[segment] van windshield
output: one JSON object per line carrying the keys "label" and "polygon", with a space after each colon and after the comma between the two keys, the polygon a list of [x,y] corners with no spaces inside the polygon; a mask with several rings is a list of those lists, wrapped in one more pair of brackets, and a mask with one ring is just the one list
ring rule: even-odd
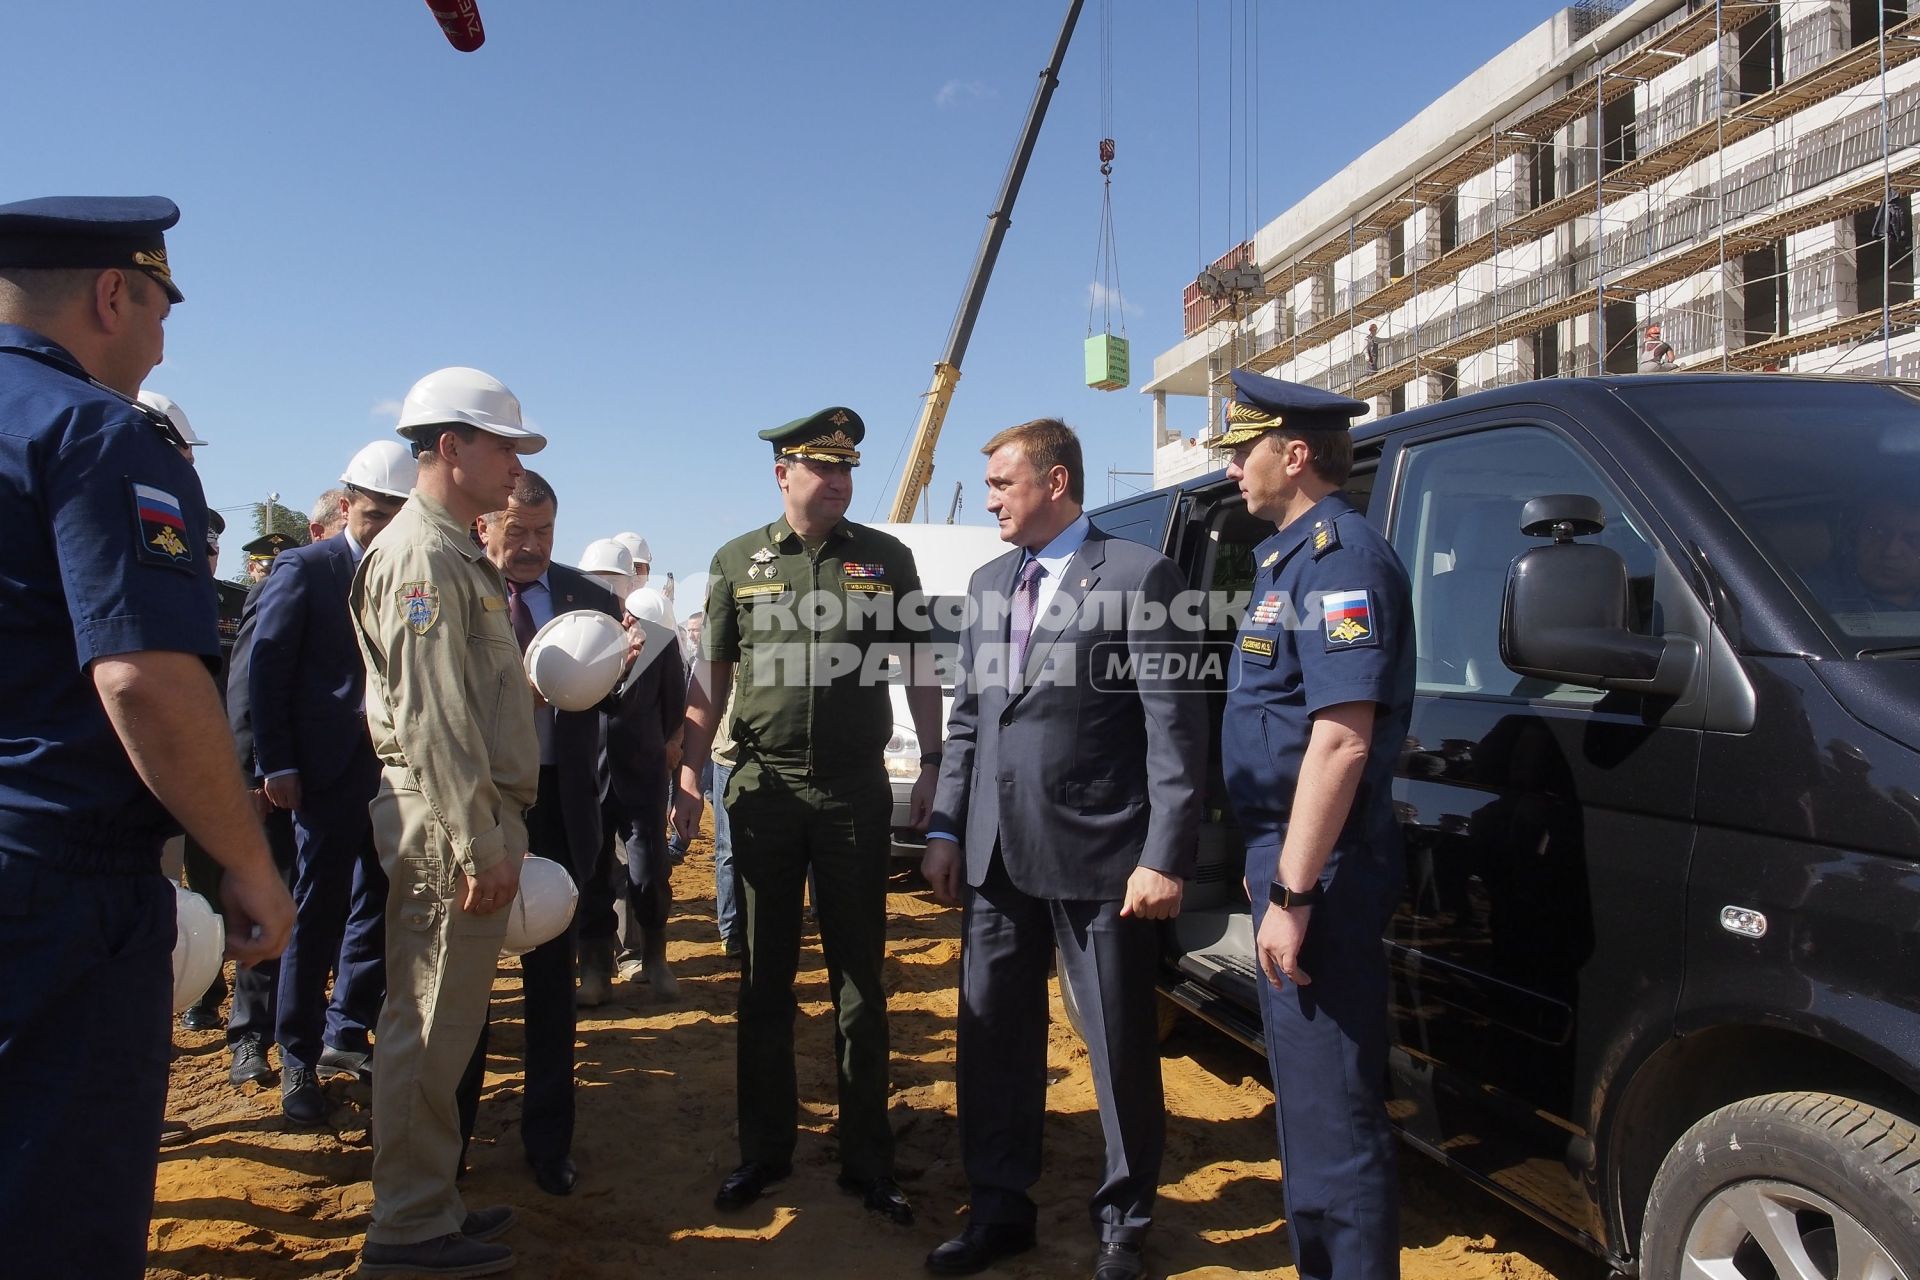
{"label": "van windshield", "polygon": [[1702,377],[1695,382],[1619,387],[1619,396],[1669,438],[1742,525],[1790,578],[1816,616],[1846,651],[1862,654],[1908,650],[1920,645],[1920,386],[1766,378]]}

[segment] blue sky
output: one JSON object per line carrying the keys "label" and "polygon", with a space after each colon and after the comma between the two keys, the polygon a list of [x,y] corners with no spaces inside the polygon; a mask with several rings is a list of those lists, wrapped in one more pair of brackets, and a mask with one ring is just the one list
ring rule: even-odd
{"label": "blue sky", "polygon": [[[411,381],[444,364],[473,364],[504,379],[553,442],[534,462],[561,495],[558,555],[571,560],[589,539],[631,527],[651,539],[657,571],[702,572],[714,546],[779,512],[768,451],[755,432],[835,402],[854,406],[869,426],[852,515],[880,519],[1012,146],[1065,8],[1064,0],[786,0],[479,0],[488,43],[470,56],[449,47],[422,1],[65,0],[0,9],[13,114],[0,200],[66,193],[167,194],[184,209],[169,252],[188,300],[169,321],[167,360],[148,381],[180,402],[207,440],[199,465],[210,503],[225,508],[277,493],[302,509],[364,442],[384,436]],[[1360,5],[1289,0],[1110,1],[1115,221],[1136,387],[1181,334],[1180,293],[1202,264],[1278,213],[1559,6],[1537,0],[1476,0],[1469,10],[1409,0]],[[1081,368],[1098,229],[1102,1],[1088,0],[987,297],[935,462],[935,519],[964,481],[963,521],[984,522],[981,445],[999,427],[1051,413],[1076,425],[1087,448],[1089,505],[1108,500],[1110,471],[1148,468],[1148,397],[1087,390]],[[1251,95],[1241,71],[1258,25],[1258,155],[1247,146]],[[1204,409],[1176,401],[1169,420],[1192,433]]]}

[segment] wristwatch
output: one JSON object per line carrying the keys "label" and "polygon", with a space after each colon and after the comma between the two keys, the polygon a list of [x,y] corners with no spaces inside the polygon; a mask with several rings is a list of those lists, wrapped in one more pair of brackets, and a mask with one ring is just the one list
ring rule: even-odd
{"label": "wristwatch", "polygon": [[1311,906],[1319,903],[1324,895],[1323,887],[1318,883],[1305,890],[1295,891],[1275,881],[1269,887],[1269,899],[1271,904],[1285,910],[1296,907]]}
{"label": "wristwatch", "polygon": [[922,769],[931,765],[937,765],[942,761],[943,757],[942,753],[938,752],[925,753],[920,756],[919,762]]}

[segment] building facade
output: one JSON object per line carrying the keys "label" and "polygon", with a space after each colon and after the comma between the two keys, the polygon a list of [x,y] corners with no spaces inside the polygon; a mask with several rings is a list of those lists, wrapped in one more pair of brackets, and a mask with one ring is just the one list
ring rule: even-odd
{"label": "building facade", "polygon": [[1217,422],[1228,371],[1239,366],[1367,399],[1376,415],[1537,377],[1636,372],[1650,353],[1647,325],[1657,324],[1674,369],[1920,374],[1920,306],[1914,298],[1911,192],[1920,188],[1920,23],[1896,0],[1641,0],[1621,8],[1591,2],[1567,9],[1529,33],[1205,271],[1185,292],[1186,340],[1154,360],[1154,477],[1160,485],[1215,465],[1195,443]]}

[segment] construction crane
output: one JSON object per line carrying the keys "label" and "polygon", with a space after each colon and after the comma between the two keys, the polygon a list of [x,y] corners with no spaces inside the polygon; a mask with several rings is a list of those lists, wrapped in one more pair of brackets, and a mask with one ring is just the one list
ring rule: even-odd
{"label": "construction crane", "polygon": [[933,456],[961,370],[961,366],[1011,214],[1084,0],[1071,0],[1049,63],[1043,70],[1022,131],[978,251],[941,360],[935,364],[932,383],[926,395],[889,518],[892,522],[909,523],[931,480]]}

